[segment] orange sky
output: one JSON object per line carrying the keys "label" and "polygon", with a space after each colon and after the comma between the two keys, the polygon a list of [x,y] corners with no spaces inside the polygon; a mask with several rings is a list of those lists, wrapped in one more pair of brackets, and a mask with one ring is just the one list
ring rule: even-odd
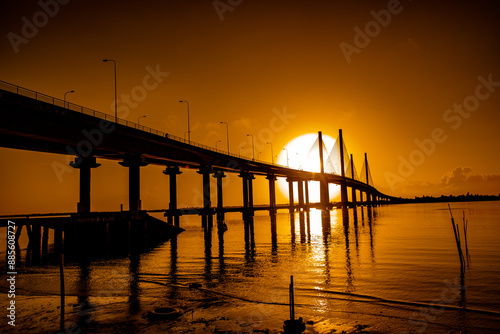
{"label": "orange sky", "polygon": [[[134,122],[143,115],[142,124],[182,137],[187,130],[186,105],[178,100],[188,100],[190,104],[192,140],[207,145],[225,147],[225,128],[219,121],[229,122],[231,151],[251,155],[248,133],[254,134],[261,159],[271,160],[269,140],[277,153],[292,139],[302,134],[320,131],[335,138],[342,127],[348,151],[353,154],[357,170],[361,170],[363,154],[367,152],[375,185],[383,192],[397,196],[410,196],[473,193],[500,194],[500,168],[498,158],[500,114],[500,74],[499,7],[492,1],[456,1],[452,2],[410,1],[150,1],[146,2],[122,1],[113,5],[97,1],[41,0],[44,2],[4,1],[1,21],[0,80],[15,84],[60,98],[70,89],[76,92],[67,96],[69,101],[112,114],[114,94],[113,65],[101,62],[103,58],[116,59],[119,103],[127,119]],[[60,182],[52,167],[54,160],[65,164],[64,156],[0,149],[1,213],[75,211],[78,198],[78,172],[66,173]],[[116,163],[99,161],[104,165],[93,171],[92,209],[114,210],[127,201],[127,170]],[[143,207],[151,209],[168,207],[168,181],[159,168],[147,166],[142,173]],[[201,177],[191,171],[181,175],[180,202],[192,207],[201,188]],[[239,204],[241,181],[234,176],[228,184],[227,204]],[[256,203],[267,201],[266,179],[256,180]],[[157,81],[147,81],[147,96],[137,96],[147,74],[154,70],[162,72]],[[283,126],[273,126],[278,113]],[[136,96],[127,103],[121,94]],[[454,105],[466,104],[461,113]]]}

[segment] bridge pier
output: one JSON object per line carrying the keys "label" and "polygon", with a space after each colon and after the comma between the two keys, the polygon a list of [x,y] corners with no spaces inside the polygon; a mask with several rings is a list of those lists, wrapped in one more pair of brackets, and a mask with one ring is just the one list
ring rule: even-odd
{"label": "bridge pier", "polygon": [[177,187],[176,176],[181,174],[179,167],[175,166],[168,166],[163,172],[164,174],[169,176],[169,207],[170,215],[168,215],[167,220],[169,223],[173,224],[178,227],[180,226],[179,219],[179,213],[177,207]]}
{"label": "bridge pier", "polygon": [[357,204],[356,188],[354,187],[352,187],[352,198],[351,200],[353,209],[354,208],[356,208]]}
{"label": "bridge pier", "polygon": [[202,166],[198,172],[200,174],[202,174],[203,180],[203,199],[202,222],[202,227],[213,227],[213,216],[211,210],[210,187],[210,175],[213,171],[210,166]]}
{"label": "bridge pier", "polygon": [[366,194],[366,204],[369,208],[370,207],[373,205],[373,200],[372,193],[367,191]]}
{"label": "bridge pier", "polygon": [[255,176],[251,173],[249,173],[248,180],[248,189],[249,203],[250,215],[253,216],[254,216],[254,212],[253,208],[254,206],[253,193],[253,179],[255,179]]}
{"label": "bridge pier", "polygon": [[239,175],[242,179],[243,200],[243,219],[245,220],[246,216],[247,218],[248,208],[248,188],[247,173],[243,171],[241,171]]}
{"label": "bridge pier", "polygon": [[250,173],[243,171],[241,171],[239,175],[242,179],[243,183],[243,215],[244,221],[249,217],[253,216],[253,183],[252,181],[255,177]]}
{"label": "bridge pier", "polygon": [[275,185],[276,177],[272,174],[268,174],[266,178],[267,179],[269,180],[269,200],[270,210],[270,214],[275,213],[276,213],[276,196]]}
{"label": "bridge pier", "polygon": [[225,176],[226,177],[223,171],[218,171],[212,176],[217,179],[217,219],[219,230],[220,231],[221,230],[221,226],[220,225],[224,222],[225,216],[223,209],[223,193],[222,180]]}
{"label": "bridge pier", "polygon": [[307,180],[304,181],[305,189],[305,205],[307,210],[309,210],[310,201],[309,200],[309,181]]}
{"label": "bridge pier", "polygon": [[96,168],[101,165],[96,163],[96,158],[91,156],[92,157],[85,157],[77,156],[74,162],[70,162],[70,166],[80,170],[80,181],[79,198],[80,200],[77,206],[77,213],[90,213],[91,209],[91,168]]}
{"label": "bridge pier", "polygon": [[293,183],[293,179],[289,177],[288,176],[287,180],[289,187],[289,200],[290,204],[289,209],[290,213],[293,213],[294,211],[294,194]]}
{"label": "bridge pier", "polygon": [[119,162],[119,164],[125,167],[129,167],[129,211],[136,211],[141,210],[140,187],[140,167],[150,164],[145,161],[142,155],[132,155],[124,158],[123,162]]}
{"label": "bridge pier", "polygon": [[303,211],[304,209],[304,184],[303,180],[298,180],[297,185],[298,183],[298,199],[299,211]]}

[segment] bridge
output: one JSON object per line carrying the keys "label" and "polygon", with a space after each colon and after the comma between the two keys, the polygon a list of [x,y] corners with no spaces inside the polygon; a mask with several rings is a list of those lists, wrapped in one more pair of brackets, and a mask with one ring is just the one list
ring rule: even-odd
{"label": "bridge", "polygon": [[[100,166],[96,159],[110,159],[129,169],[129,212],[141,211],[140,184],[140,168],[149,165],[165,166],[164,174],[168,175],[170,200],[168,210],[164,210],[169,221],[179,227],[179,215],[196,213],[202,215],[202,225],[211,224],[214,215],[223,222],[225,212],[238,211],[251,216],[255,210],[264,209],[272,211],[283,208],[293,211],[311,208],[330,209],[335,206],[345,208],[360,205],[372,205],[397,202],[397,198],[383,194],[373,186],[366,153],[361,177],[357,176],[352,156],[348,156],[341,129],[335,145],[327,158],[321,131],[312,149],[317,146],[321,168],[319,172],[312,172],[248,158],[229,152],[203,145],[135,123],[5,82],[0,81],[0,147],[68,155],[76,157],[69,165],[80,170],[79,200],[76,213],[83,214],[91,213],[91,170]],[[177,176],[186,168],[195,169],[201,174],[203,189],[203,208],[179,208],[177,204]],[[222,181],[226,173],[237,173],[242,179],[243,204],[239,207],[224,207]],[[269,206],[254,206],[252,180],[256,177],[266,177],[269,182]],[[289,186],[289,205],[276,204],[275,182],[278,177],[286,178]],[[309,181],[319,181],[321,198],[320,203],[309,203]],[[337,204],[329,201],[328,184],[340,185],[342,199]],[[210,198],[210,176],[217,178],[217,203],[213,207]],[[295,201],[294,182],[298,186],[297,201]],[[348,187],[352,191],[349,199]]]}

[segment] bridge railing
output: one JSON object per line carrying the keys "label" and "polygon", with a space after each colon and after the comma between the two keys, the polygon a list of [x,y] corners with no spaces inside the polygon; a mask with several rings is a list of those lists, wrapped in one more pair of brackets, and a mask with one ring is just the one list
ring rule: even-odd
{"label": "bridge railing", "polygon": [[[77,112],[96,117],[123,125],[174,140],[187,144],[237,158],[248,160],[252,160],[247,157],[229,152],[219,149],[191,141],[185,139],[174,135],[132,122],[125,119],[117,118],[111,115],[92,109],[85,107],[66,101],[19,86],[0,80],[0,88],[7,91],[43,102],[58,106]],[[256,159],[252,161],[270,165],[281,166],[275,163],[274,164],[261,160]]]}

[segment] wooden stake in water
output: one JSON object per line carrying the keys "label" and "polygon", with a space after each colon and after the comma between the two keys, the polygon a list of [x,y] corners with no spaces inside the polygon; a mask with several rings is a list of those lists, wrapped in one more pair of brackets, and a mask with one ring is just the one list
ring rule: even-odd
{"label": "wooden stake in water", "polygon": [[448,204],[449,209],[451,217],[451,220],[454,232],[455,239],[459,256],[461,267],[461,272],[463,276],[464,270],[464,258],[461,246],[460,240],[460,236],[458,228],[458,224],[455,224],[450,205]]}
{"label": "wooden stake in water", "polygon": [[65,297],[64,274],[64,240],[64,233],[61,228],[56,231],[59,235],[58,239],[60,243],[59,248],[59,258],[60,280],[60,303],[61,311],[60,324],[60,328],[61,332],[64,332],[65,328]]}
{"label": "wooden stake in water", "polygon": [[467,268],[469,268],[470,262],[470,257],[468,249],[467,234],[468,221],[465,217],[465,211],[463,212],[464,236],[465,244],[466,258]]}
{"label": "wooden stake in water", "polygon": [[290,298],[290,320],[295,320],[294,307],[294,300],[293,281],[293,275],[291,275],[290,278],[291,281],[290,282],[289,292]]}

